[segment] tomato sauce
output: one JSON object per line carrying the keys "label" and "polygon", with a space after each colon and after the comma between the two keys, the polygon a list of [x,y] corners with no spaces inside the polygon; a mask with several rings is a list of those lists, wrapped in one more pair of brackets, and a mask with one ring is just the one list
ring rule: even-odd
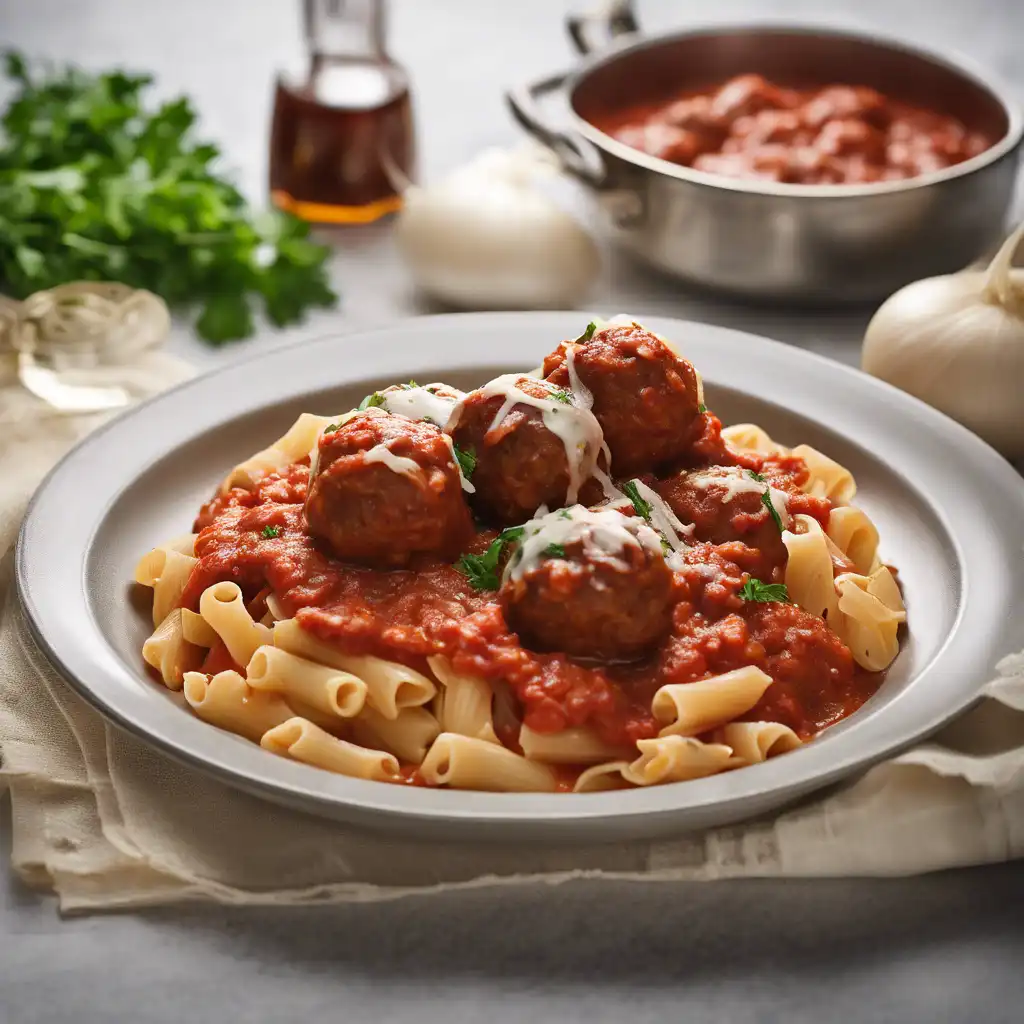
{"label": "tomato sauce", "polygon": [[866,86],[834,84],[823,87],[796,89],[775,84],[756,74],[744,74],[712,88],[680,92],[673,97],[612,112],[592,120],[596,127],[627,145],[664,160],[727,177],[800,184],[859,184],[907,179],[947,168],[982,153],[996,141],[971,130],[953,117],[898,101]]}
{"label": "tomato sauce", "polygon": [[[584,663],[559,654],[527,650],[507,625],[495,591],[475,591],[465,576],[447,562],[421,557],[408,568],[388,571],[350,565],[328,555],[306,531],[303,506],[309,464],[301,462],[263,478],[253,491],[233,490],[205,504],[196,521],[198,562],[181,598],[182,607],[196,609],[203,589],[223,579],[237,582],[248,601],[260,600],[269,586],[287,613],[310,633],[349,652],[374,654],[425,670],[427,655],[444,654],[457,670],[487,678],[499,694],[512,693],[521,721],[541,733],[587,724],[610,743],[625,744],[656,736],[659,728],[650,711],[653,694],[662,684],[690,682],[750,664],[761,668],[776,680],[747,718],[783,722],[805,739],[857,709],[878,687],[881,677],[858,670],[848,649],[823,621],[790,604],[752,602],[738,595],[760,553],[739,541],[693,543],[673,577],[675,603],[672,630],[655,653],[641,664],[615,665]],[[721,463],[754,470],[788,493],[790,512],[805,512],[826,523],[830,503],[799,491],[808,471],[800,459],[732,452],[721,440],[718,420],[708,413],[703,448]],[[495,722],[513,741],[518,727],[508,714],[508,701],[496,699]],[[480,529],[467,549],[482,554],[497,534]]]}

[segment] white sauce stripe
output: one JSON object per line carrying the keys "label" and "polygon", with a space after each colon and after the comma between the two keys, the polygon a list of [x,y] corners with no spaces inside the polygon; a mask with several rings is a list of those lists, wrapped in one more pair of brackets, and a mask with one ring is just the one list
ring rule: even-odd
{"label": "white sauce stripe", "polygon": [[661,541],[658,535],[642,518],[626,515],[607,507],[592,511],[578,504],[571,507],[541,515],[526,523],[516,551],[506,566],[504,573],[506,579],[519,580],[550,556],[545,554],[552,545],[563,547],[577,543],[581,544],[584,555],[592,560],[620,562],[623,550],[628,547],[644,549],[658,556],[662,554]]}
{"label": "white sauce stripe", "polygon": [[445,429],[455,406],[465,397],[464,393],[441,383],[436,383],[416,387],[396,386],[379,393],[384,403],[382,407],[391,413],[415,420],[432,422],[441,429]]}
{"label": "white sauce stripe", "polygon": [[413,459],[396,455],[384,444],[378,444],[364,453],[364,460],[367,464],[378,463],[383,464],[393,472],[400,474],[411,475],[421,471],[419,464]]}
{"label": "white sauce stripe", "polygon": [[662,535],[674,552],[679,552],[687,547],[681,536],[692,534],[695,528],[693,524],[683,524],[670,507],[654,490],[639,480],[632,481],[639,496],[651,506],[650,519],[652,527]]}

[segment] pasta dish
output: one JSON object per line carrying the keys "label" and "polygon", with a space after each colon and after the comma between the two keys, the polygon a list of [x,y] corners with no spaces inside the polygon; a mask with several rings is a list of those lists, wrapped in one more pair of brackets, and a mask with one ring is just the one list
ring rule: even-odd
{"label": "pasta dish", "polygon": [[399,383],[366,396],[357,408],[330,416],[304,413],[280,439],[231,469],[186,535],[153,548],[137,564],[135,581],[152,589],[154,631],[142,648],[144,660],[199,718],[282,756],[352,777],[411,785],[497,791],[588,792],[684,781],[752,765],[793,750],[856,710],[876,691],[898,651],[905,610],[894,570],[880,560],[876,527],[853,503],[856,482],[844,467],[810,446],[783,447],[752,423],[725,426],[705,404],[700,373],[666,340],[626,318],[588,324],[579,337],[559,343],[536,372],[501,375],[467,394],[442,383]]}

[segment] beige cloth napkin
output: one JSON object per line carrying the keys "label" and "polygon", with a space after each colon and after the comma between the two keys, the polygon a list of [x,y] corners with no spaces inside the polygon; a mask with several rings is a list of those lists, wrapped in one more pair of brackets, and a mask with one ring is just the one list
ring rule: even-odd
{"label": "beige cloth napkin", "polygon": [[[109,725],[60,680],[30,639],[11,584],[13,542],[28,496],[45,471],[70,443],[96,425],[95,418],[35,417],[25,398],[0,389],[0,414],[20,409],[0,435],[0,785],[12,800],[12,865],[27,883],[56,891],[65,912],[123,908],[198,899],[240,904],[300,904],[381,899],[453,888],[610,876],[657,881],[704,880],[743,876],[900,875],[1024,856],[1024,651],[1001,660],[983,703],[939,736],[813,802],[766,820],[671,840],[568,848],[433,843],[381,836],[267,804],[177,764]],[[169,384],[182,370],[167,363],[153,377]]]}

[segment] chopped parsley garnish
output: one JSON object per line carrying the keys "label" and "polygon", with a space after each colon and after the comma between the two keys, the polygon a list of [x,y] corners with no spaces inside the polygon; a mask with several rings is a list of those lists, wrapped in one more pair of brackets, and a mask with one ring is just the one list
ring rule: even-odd
{"label": "chopped parsley garnish", "polygon": [[261,533],[262,537],[270,540],[279,536],[279,529],[275,526],[269,525],[264,527]]}
{"label": "chopped parsley garnish", "polygon": [[698,403],[698,410],[699,414],[705,414],[707,411],[707,406],[703,403]]}
{"label": "chopped parsley garnish", "polygon": [[551,397],[556,401],[567,405],[572,404],[571,394],[567,391],[563,389],[556,388],[551,391]]}
{"label": "chopped parsley garnish", "polygon": [[437,426],[437,422],[432,418],[428,416],[424,416],[421,421],[425,423]]}
{"label": "chopped parsley garnish", "polygon": [[646,520],[650,520],[652,508],[651,504],[643,498],[640,494],[635,480],[626,481],[622,486],[622,491],[631,502],[637,514]]}
{"label": "chopped parsley garnish", "polygon": [[565,549],[562,544],[552,543],[547,546],[544,551],[544,555],[548,557],[554,557],[565,558]]}
{"label": "chopped parsley garnish", "polygon": [[326,434],[334,432],[339,429],[340,425],[339,423],[330,423],[324,428],[323,433]]}
{"label": "chopped parsley garnish", "polygon": [[776,602],[789,603],[790,601],[786,584],[767,584],[756,578],[751,577],[744,584],[738,595],[745,600],[763,603]]}
{"label": "chopped parsley garnish", "polygon": [[372,407],[380,407],[385,405],[385,397],[379,392],[375,392],[363,398],[357,407],[357,411],[362,411]]}
{"label": "chopped parsley garnish", "polygon": [[590,341],[597,329],[597,323],[594,321],[590,321],[585,330],[578,340],[579,341]]}
{"label": "chopped parsley garnish", "polygon": [[524,528],[520,526],[507,529],[493,541],[483,555],[465,554],[459,559],[455,566],[458,571],[466,576],[471,586],[477,590],[497,590],[500,585],[498,566],[505,546],[518,540],[524,534]]}
{"label": "chopped parsley garnish", "polygon": [[752,470],[747,470],[750,477],[759,482],[766,482],[766,478],[761,474],[757,472]]}
{"label": "chopped parsley garnish", "polygon": [[411,389],[420,388],[416,381],[411,379],[408,383],[399,385],[400,389]]}
{"label": "chopped parsley garnish", "polygon": [[778,511],[774,506],[769,489],[761,497],[762,504],[766,507],[780,532],[784,531],[784,526]]}
{"label": "chopped parsley garnish", "polygon": [[559,513],[560,518],[568,519],[572,518],[571,514],[568,509],[561,509]]}
{"label": "chopped parsley garnish", "polygon": [[453,450],[463,475],[467,480],[471,477],[477,465],[477,458],[473,448],[462,449],[458,446],[453,444]]}

